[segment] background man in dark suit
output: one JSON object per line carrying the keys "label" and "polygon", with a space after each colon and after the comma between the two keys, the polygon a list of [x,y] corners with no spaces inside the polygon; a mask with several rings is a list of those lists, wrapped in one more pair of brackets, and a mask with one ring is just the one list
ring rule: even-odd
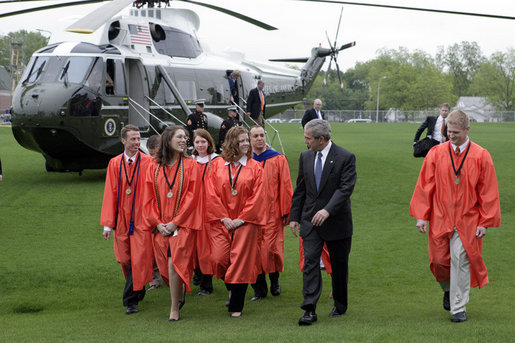
{"label": "background man in dark suit", "polygon": [[314,119],[326,119],[323,112],[321,111],[322,105],[322,101],[319,99],[315,99],[313,104],[313,108],[306,111],[302,119],[302,127],[303,127],[310,121]]}
{"label": "background man in dark suit", "polygon": [[319,263],[323,246],[325,241],[329,251],[332,268],[332,281],[334,304],[330,317],[337,317],[346,313],[347,305],[348,258],[350,252],[353,229],[350,198],[356,181],[355,157],[353,153],[331,142],[331,129],[327,120],[315,119],[307,123],[304,129],[305,142],[309,150],[302,152],[299,161],[298,176],[290,213],[290,227],[295,237],[299,231],[304,243],[305,263],[303,273],[303,292],[304,300],[301,306],[305,311],[304,315],[299,319],[299,325],[310,325],[317,320],[316,305],[321,293],[321,276]]}
{"label": "background man in dark suit", "polygon": [[414,145],[418,142],[423,131],[427,128],[427,132],[426,136],[432,137],[434,139],[439,141],[442,143],[448,140],[445,119],[450,112],[450,105],[447,103],[443,103],[440,108],[440,114],[438,117],[434,116],[428,116],[418,129],[414,138]]}
{"label": "background man in dark suit", "polygon": [[264,85],[263,81],[259,80],[256,88],[252,89],[249,93],[247,101],[247,115],[256,121],[260,126],[264,127],[264,120],[266,104],[265,96],[263,91]]}

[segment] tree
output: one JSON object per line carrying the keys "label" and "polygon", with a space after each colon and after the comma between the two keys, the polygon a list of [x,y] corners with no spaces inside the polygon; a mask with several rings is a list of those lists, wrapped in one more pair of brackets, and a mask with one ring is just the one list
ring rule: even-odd
{"label": "tree", "polygon": [[515,110],[515,95],[514,91],[515,83],[515,49],[511,48],[505,53],[501,52],[497,52],[492,55],[489,60],[482,64],[479,68],[471,84],[470,89],[471,93],[475,95],[486,96],[488,102],[501,111],[511,111]]}
{"label": "tree", "polygon": [[436,56],[438,66],[442,68],[448,68],[449,73],[453,76],[453,80],[454,92],[458,97],[469,94],[469,86],[479,67],[485,60],[480,48],[476,42],[468,42],[464,41],[459,44],[455,44],[449,47],[445,50],[443,47],[439,47],[439,50]]}
{"label": "tree", "polygon": [[0,38],[0,65],[10,69],[11,61],[10,63],[11,55],[11,43],[20,44],[22,53],[21,57],[23,65],[27,65],[28,62],[33,53],[39,49],[47,45],[48,39],[38,32],[28,32],[25,30],[19,30],[21,31],[11,32],[7,35]]}

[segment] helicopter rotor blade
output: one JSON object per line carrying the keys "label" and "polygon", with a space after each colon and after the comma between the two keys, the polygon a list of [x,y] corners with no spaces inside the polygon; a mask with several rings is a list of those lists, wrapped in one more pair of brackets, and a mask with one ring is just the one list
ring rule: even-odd
{"label": "helicopter rotor blade", "polygon": [[[0,14],[0,18],[18,15],[34,12],[45,10],[47,10],[64,7],[74,6],[94,3],[105,2],[110,0],[82,0],[84,1],[79,1],[63,3],[43,6],[35,7],[30,8],[21,10],[13,11]],[[15,2],[21,2],[23,1],[17,0],[12,0],[10,1],[4,1],[0,2],[0,4],[4,3]],[[39,0],[25,0],[23,2],[30,1],[41,1]]]}
{"label": "helicopter rotor blade", "polygon": [[69,32],[79,33],[83,33],[88,34],[92,33],[111,19],[115,15],[133,2],[133,0],[112,0],[114,1],[105,4],[74,23],[65,30]]}
{"label": "helicopter rotor blade", "polygon": [[337,50],[339,51],[352,47],[356,45],[356,44],[355,40],[354,42],[351,42],[343,45]]}
{"label": "helicopter rotor blade", "polygon": [[344,87],[343,82],[341,75],[341,74],[338,63],[335,57],[335,62],[338,76],[340,84],[340,88],[342,92],[344,91]]}
{"label": "helicopter rotor blade", "polygon": [[341,9],[338,25],[337,28],[336,35],[334,43],[334,45],[332,46],[336,47],[337,41],[338,36],[341,22],[343,11],[343,5]]}
{"label": "helicopter rotor blade", "polygon": [[328,76],[331,68],[331,64],[333,59],[333,55],[331,55],[329,65],[326,72],[324,77],[322,86],[325,87],[327,83]]}
{"label": "helicopter rotor blade", "polygon": [[302,63],[306,63],[309,59],[308,57],[304,57],[302,58],[292,58],[274,59],[270,59],[267,61],[276,62],[287,62]]}
{"label": "helicopter rotor blade", "polygon": [[334,51],[334,47],[331,43],[330,39],[328,35],[327,30],[325,32],[326,36],[329,46],[330,47],[332,51]]}
{"label": "helicopter rotor blade", "polygon": [[240,13],[235,12],[228,9],[209,4],[199,2],[190,0],[176,0],[179,1],[195,4],[201,6],[215,10],[237,18],[244,21],[267,30],[277,30],[277,28],[273,26],[244,15]]}
{"label": "helicopter rotor blade", "polygon": [[455,11],[435,9],[420,8],[414,7],[397,6],[380,4],[366,3],[350,2],[346,1],[328,0],[294,0],[297,1],[304,1],[326,3],[330,3],[348,5],[373,7],[393,9],[410,10],[415,11],[428,12],[449,14],[482,17],[497,19],[515,20],[515,17],[499,15],[491,14],[478,13],[468,12]]}

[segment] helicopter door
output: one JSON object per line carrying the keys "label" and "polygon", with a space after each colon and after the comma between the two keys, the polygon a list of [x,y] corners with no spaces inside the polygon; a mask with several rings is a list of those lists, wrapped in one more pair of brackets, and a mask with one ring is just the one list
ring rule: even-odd
{"label": "helicopter door", "polygon": [[129,123],[138,126],[143,133],[149,130],[149,103],[146,97],[148,96],[148,87],[146,84],[146,78],[145,71],[141,62],[141,61],[134,59],[126,59],[126,66],[128,78],[127,82],[128,86],[129,104]]}

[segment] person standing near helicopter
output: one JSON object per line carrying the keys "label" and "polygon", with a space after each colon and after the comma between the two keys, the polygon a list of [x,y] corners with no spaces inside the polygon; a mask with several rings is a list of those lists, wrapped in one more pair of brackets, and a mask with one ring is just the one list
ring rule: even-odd
{"label": "person standing near helicopter", "polygon": [[138,304],[144,297],[146,284],[152,280],[152,266],[153,262],[152,249],[152,236],[150,230],[145,229],[144,220],[145,214],[141,205],[143,201],[143,187],[146,172],[152,161],[152,157],[139,152],[141,138],[138,127],[130,124],[121,129],[121,141],[124,146],[124,152],[111,159],[107,171],[100,223],[104,226],[103,236],[105,240],[109,240],[113,231],[114,250],[116,258],[120,264],[126,280],[123,296],[123,305],[127,306],[126,314],[138,313]]}
{"label": "person standing near helicopter", "polygon": [[189,146],[193,146],[193,142],[192,138],[196,129],[201,128],[207,130],[208,126],[207,116],[202,112],[204,112],[205,100],[203,99],[199,99],[195,101],[195,107],[196,111],[190,114],[187,118],[187,128],[190,139],[189,140]]}
{"label": "person standing near helicopter", "polygon": [[236,106],[231,106],[227,108],[228,112],[228,116],[227,117],[222,123],[220,127],[219,134],[219,139],[218,141],[220,150],[223,144],[227,133],[232,127],[237,126],[241,126],[241,122],[239,120]]}

